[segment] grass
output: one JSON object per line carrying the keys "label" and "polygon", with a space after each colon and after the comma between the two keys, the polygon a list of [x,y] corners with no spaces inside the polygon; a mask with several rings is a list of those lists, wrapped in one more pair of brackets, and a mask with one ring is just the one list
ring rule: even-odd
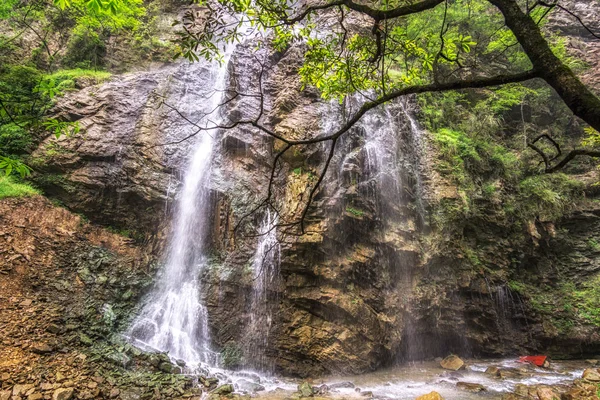
{"label": "grass", "polygon": [[77,68],[77,69],[60,70],[52,74],[44,76],[46,81],[53,82],[59,94],[61,94],[65,91],[74,90],[78,81],[83,80],[87,80],[92,81],[93,84],[98,84],[108,79],[111,75],[111,73],[104,71],[93,70]]}
{"label": "grass", "polygon": [[0,179],[0,199],[15,197],[25,197],[32,196],[40,194],[38,190],[27,184],[15,182],[15,181],[12,177],[2,176]]}

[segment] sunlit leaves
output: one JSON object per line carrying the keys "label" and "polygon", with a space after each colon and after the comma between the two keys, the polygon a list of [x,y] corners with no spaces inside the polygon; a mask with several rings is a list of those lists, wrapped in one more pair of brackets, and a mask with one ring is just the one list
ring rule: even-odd
{"label": "sunlit leaves", "polygon": [[600,148],[600,132],[591,127],[585,127],[584,130],[586,136],[585,137],[582,141],[582,145],[585,147],[592,148]]}
{"label": "sunlit leaves", "polygon": [[55,119],[48,119],[42,123],[43,126],[54,134],[56,138],[60,138],[63,135],[67,136],[71,136],[75,135],[80,132],[80,126],[78,122],[73,122],[59,121]]}
{"label": "sunlit leaves", "polygon": [[4,171],[5,175],[8,176],[13,173],[17,173],[23,178],[31,174],[31,168],[29,167],[19,160],[10,157],[0,156],[0,170]]}
{"label": "sunlit leaves", "polygon": [[55,97],[59,92],[56,83],[54,79],[48,79],[40,82],[33,90],[34,93],[38,93],[51,99]]}

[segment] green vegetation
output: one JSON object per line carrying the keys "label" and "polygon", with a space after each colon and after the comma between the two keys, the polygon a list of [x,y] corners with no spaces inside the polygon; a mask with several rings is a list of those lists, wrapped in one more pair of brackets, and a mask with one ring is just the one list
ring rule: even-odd
{"label": "green vegetation", "polygon": [[360,218],[364,216],[364,211],[360,210],[350,206],[347,206],[345,211],[356,217]]}
{"label": "green vegetation", "polygon": [[25,183],[17,182],[13,177],[7,176],[0,176],[0,199],[12,197],[22,197],[33,196],[39,194],[39,191],[31,186]]}
{"label": "green vegetation", "polygon": [[[162,12],[157,2],[138,0],[58,0],[54,1],[34,0],[30,2],[8,0],[0,6],[0,23],[7,28],[0,36],[0,170],[25,176],[31,172],[23,163],[26,157],[49,132],[56,136],[77,134],[80,128],[77,123],[53,119],[49,114],[58,96],[83,87],[101,83],[111,76],[110,70],[121,71],[143,60],[170,58],[171,48],[157,38],[157,17]],[[116,57],[111,52],[123,52],[122,56]],[[110,40],[114,49],[110,50],[108,44]],[[109,55],[114,58],[109,62]]]}
{"label": "green vegetation", "polygon": [[556,287],[545,285],[536,285],[513,281],[509,282],[510,289],[529,300],[529,304],[549,321],[563,334],[568,333],[577,324],[591,324],[600,327],[600,276],[580,285],[566,279]]}

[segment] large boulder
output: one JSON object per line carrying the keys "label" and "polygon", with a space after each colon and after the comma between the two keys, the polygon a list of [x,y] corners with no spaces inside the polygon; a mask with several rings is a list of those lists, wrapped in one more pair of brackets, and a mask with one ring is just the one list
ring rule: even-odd
{"label": "large boulder", "polygon": [[444,359],[440,362],[440,366],[445,369],[456,371],[465,368],[465,364],[463,360],[457,356],[455,355],[450,355]]}
{"label": "large boulder", "polygon": [[585,380],[592,382],[600,382],[600,370],[589,368],[585,370],[584,371],[582,377]]}

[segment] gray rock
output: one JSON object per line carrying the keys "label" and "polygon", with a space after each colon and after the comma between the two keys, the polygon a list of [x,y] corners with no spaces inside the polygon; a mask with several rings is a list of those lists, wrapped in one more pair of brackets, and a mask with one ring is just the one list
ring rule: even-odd
{"label": "gray rock", "polygon": [[350,388],[355,388],[355,386],[352,382],[346,381],[344,382],[339,382],[331,384],[329,384],[329,388],[331,389]]}
{"label": "gray rock", "polygon": [[264,389],[266,388],[262,385],[245,379],[239,379],[235,384],[235,385],[239,391],[247,392],[250,393],[254,393],[262,391],[266,390]]}

